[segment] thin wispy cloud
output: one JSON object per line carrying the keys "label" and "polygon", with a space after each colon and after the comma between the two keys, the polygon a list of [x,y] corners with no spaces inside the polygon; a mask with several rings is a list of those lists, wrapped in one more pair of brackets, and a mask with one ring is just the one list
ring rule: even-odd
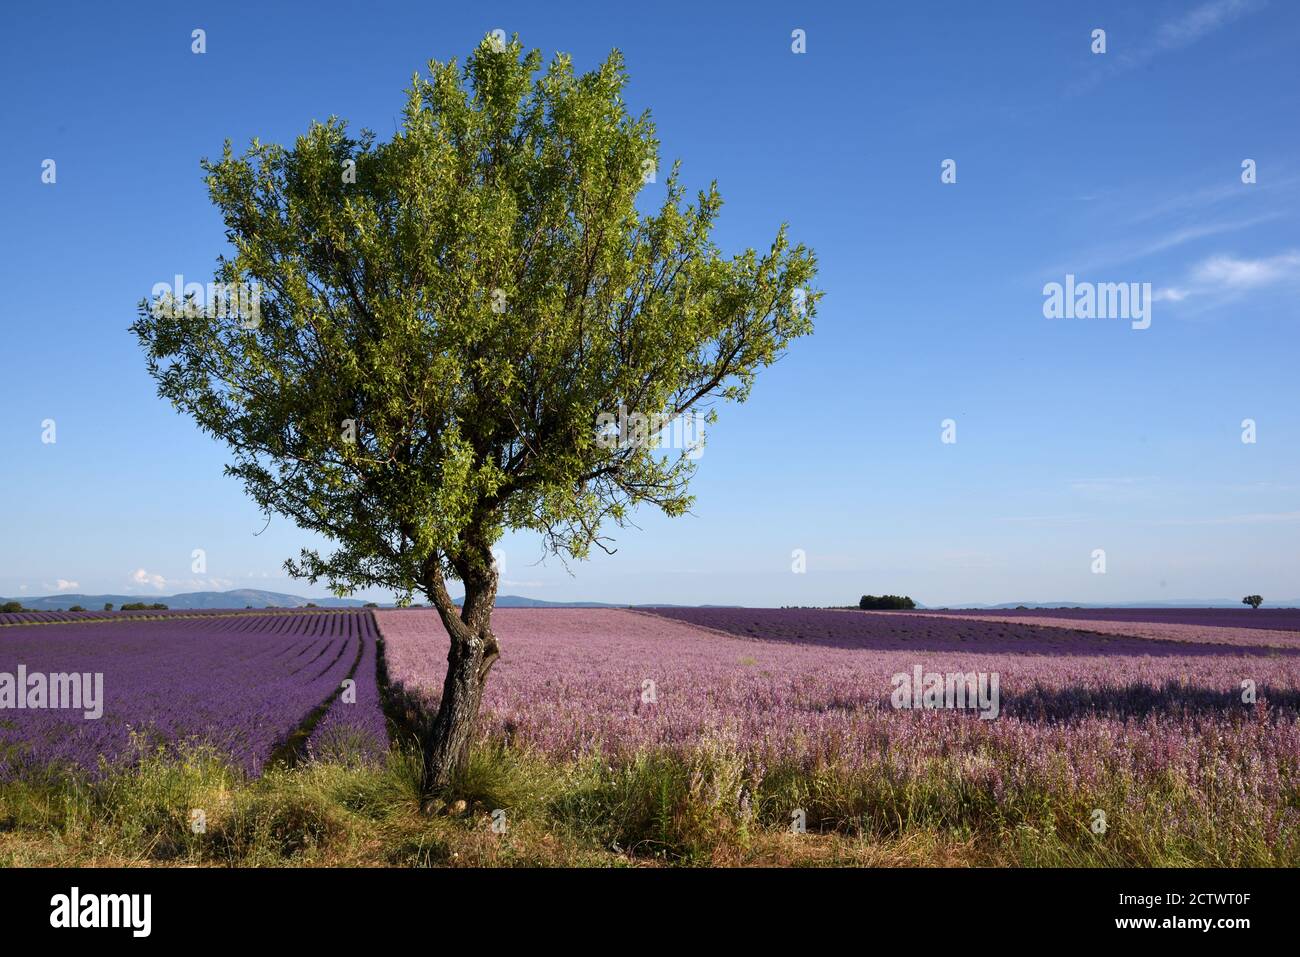
{"label": "thin wispy cloud", "polygon": [[231,579],[212,577],[210,578],[199,578],[171,581],[167,583],[173,588],[181,588],[199,590],[225,590],[233,587],[236,583]]}
{"label": "thin wispy cloud", "polygon": [[1256,525],[1289,524],[1300,522],[1300,510],[1289,512],[1263,513],[1251,513],[1229,516],[1219,517],[1153,520],[1147,523],[1152,525],[1171,526],[1236,525]]}
{"label": "thin wispy cloud", "polygon": [[1179,18],[1163,22],[1157,30],[1154,46],[1147,57],[1183,48],[1234,21],[1243,15],[1261,8],[1264,4],[1263,0],[1214,0],[1194,8]]}
{"label": "thin wispy cloud", "polygon": [[1282,217],[1283,213],[1275,211],[1252,217],[1171,228],[1163,232],[1135,239],[1127,239],[1096,246],[1065,262],[1059,262],[1041,272],[1054,277],[1066,272],[1081,275],[1138,261],[1207,238],[1245,230]]}
{"label": "thin wispy cloud", "polygon": [[1270,213],[1243,220],[1229,221],[1182,228],[1138,244],[1133,247],[1117,261],[1125,262],[1143,258],[1210,236],[1246,229],[1270,220],[1278,218],[1280,214]]}
{"label": "thin wispy cloud", "polygon": [[1075,480],[1068,484],[1072,493],[1091,501],[1115,504],[1145,500],[1153,497],[1158,480],[1156,477],[1139,476],[1133,477],[1099,478]]}
{"label": "thin wispy cloud", "polygon": [[[1292,524],[1300,522],[1300,511],[1270,512],[1247,513],[1225,516],[1211,516],[1195,518],[1184,517],[1161,519],[1135,519],[1110,516],[1105,518],[1106,524],[1173,527],[1217,526],[1272,525]],[[1061,515],[1011,516],[1002,517],[1001,521],[1019,524],[1051,526],[1064,525],[1097,524],[1098,518],[1092,517],[1065,514]]]}
{"label": "thin wispy cloud", "polygon": [[939,551],[935,557],[937,561],[952,567],[974,569],[990,569],[1006,567],[1008,563],[1005,557],[984,551],[952,549]]}
{"label": "thin wispy cloud", "polygon": [[1230,171],[1233,175],[1223,176],[1224,170],[1218,170],[1219,177],[1225,181],[1204,186],[1179,188],[1175,194],[1150,204],[1132,215],[1127,222],[1135,224],[1167,218],[1175,218],[1183,214],[1203,216],[1213,207],[1228,203],[1254,199],[1267,202],[1270,207],[1293,203],[1296,185],[1300,185],[1300,177],[1283,169],[1279,170],[1270,164],[1267,168],[1267,175],[1259,182],[1246,187],[1240,180],[1235,169]]}
{"label": "thin wispy cloud", "polygon": [[1156,26],[1152,33],[1129,44],[1118,33],[1108,36],[1112,52],[1096,57],[1099,63],[1093,66],[1089,74],[1069,87],[1066,94],[1078,95],[1089,91],[1105,80],[1139,68],[1162,56],[1183,50],[1201,41],[1247,15],[1262,9],[1267,0],[1210,0]]}
{"label": "thin wispy cloud", "polygon": [[1033,516],[1004,516],[1001,521],[1020,524],[1041,525],[1073,525],[1091,523],[1096,520],[1086,516],[1070,515],[1037,515]]}

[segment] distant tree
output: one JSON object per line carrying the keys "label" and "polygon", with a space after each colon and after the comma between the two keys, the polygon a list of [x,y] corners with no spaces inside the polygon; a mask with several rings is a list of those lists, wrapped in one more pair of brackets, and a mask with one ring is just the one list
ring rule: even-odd
{"label": "distant tree", "polygon": [[109,602],[104,604],[103,609],[105,611],[113,611],[114,607],[113,603]]}
{"label": "distant tree", "polygon": [[87,609],[80,605],[72,605],[68,610],[72,612],[83,612]]}
{"label": "distant tree", "polygon": [[22,612],[24,609],[20,602],[14,601],[9,601],[0,605],[0,613],[13,613]]}
{"label": "distant tree", "polygon": [[168,610],[168,605],[161,603],[155,603],[149,606],[151,610]]}
{"label": "distant tree", "polygon": [[[725,257],[710,237],[722,205],[714,184],[689,201],[675,166],[650,192],[661,205],[648,213],[637,207],[660,162],[651,117],[627,113],[623,58],[616,50],[592,73],[576,76],[570,58],[560,53],[544,70],[541,52],[485,38],[464,64],[431,62],[429,78],[416,77],[407,95],[400,127],[387,143],[367,131],[354,138],[339,120],[314,125],[289,148],[254,140],[248,152],[203,165],[235,253],[218,261],[217,278],[226,288],[255,285],[261,292],[256,323],[160,301],[142,303],[134,326],[160,394],[233,450],[229,467],[258,505],[336,543],[331,555],[305,549],[285,569],[342,596],[366,587],[392,588],[405,604],[418,591],[433,604],[451,641],[439,707],[424,743],[425,795],[443,789],[465,763],[487,676],[501,651],[491,621],[499,579],[492,548],[506,530],[535,530],[552,553],[580,560],[609,541],[601,525],[625,526],[643,502],[673,517],[688,511],[697,445],[669,455],[652,438],[686,415],[713,421],[716,403],[746,400],[759,369],[776,361],[793,339],[810,333],[817,299],[814,255],[779,229],[768,250]],[[660,424],[650,429],[624,427],[632,414]],[[461,607],[449,595],[449,578],[465,586]]]}
{"label": "distant tree", "polygon": [[1258,609],[1264,600],[1261,595],[1248,595],[1242,599],[1242,603],[1250,606],[1254,609]]}
{"label": "distant tree", "polygon": [[309,602],[304,605],[305,608],[316,608],[320,607],[317,604]]}
{"label": "distant tree", "polygon": [[859,609],[866,610],[884,610],[915,609],[915,603],[910,597],[890,595],[881,596],[863,595],[858,604]]}
{"label": "distant tree", "polygon": [[379,607],[378,603],[372,602],[367,602],[363,607],[374,609]]}

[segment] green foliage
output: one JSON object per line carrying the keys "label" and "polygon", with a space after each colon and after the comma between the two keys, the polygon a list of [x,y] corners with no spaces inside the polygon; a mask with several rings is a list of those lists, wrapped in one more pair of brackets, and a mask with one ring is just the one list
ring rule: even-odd
{"label": "green foliage", "polygon": [[87,609],[80,605],[72,605],[68,610],[72,612],[83,612]]}
{"label": "green foliage", "polygon": [[120,610],[125,611],[160,610],[167,610],[168,606],[163,603],[156,603],[133,602],[129,603],[124,603],[120,606]]}
{"label": "green foliage", "polygon": [[9,601],[0,605],[0,613],[13,613],[22,612],[24,609],[21,603],[17,601]]}
{"label": "green foliage", "polygon": [[[649,114],[631,117],[622,96],[627,77],[617,50],[595,71],[577,76],[567,55],[558,55],[547,67],[516,40],[499,48],[486,39],[464,64],[430,62],[428,77],[414,76],[396,135],[382,143],[368,130],[354,137],[339,119],[314,124],[288,148],[254,140],[246,153],[204,163],[211,198],[223,216],[234,254],[219,260],[216,281],[261,286],[258,325],[146,301],[134,326],[161,394],[232,448],[232,474],[260,506],[332,539],[333,554],[304,550],[286,569],[343,595],[365,586],[391,587],[408,601],[416,589],[490,565],[490,548],[505,528],[536,530],[554,553],[580,559],[602,541],[602,523],[625,524],[633,507],[647,502],[674,516],[687,510],[694,459],[635,443],[600,442],[597,417],[626,408],[648,415],[712,414],[716,402],[746,399],[758,369],[776,361],[791,340],[811,332],[817,301],[814,254],[779,230],[767,250],[725,257],[709,237],[723,203],[714,183],[688,203],[677,169],[647,185],[645,171],[659,166],[658,141]],[[637,199],[658,201],[657,211],[641,213]]]}
{"label": "green foliage", "polygon": [[886,595],[882,596],[864,595],[860,598],[858,608],[864,610],[882,610],[915,609],[915,603],[910,597],[904,596]]}
{"label": "green foliage", "polygon": [[1254,609],[1258,609],[1264,600],[1261,595],[1249,595],[1242,598],[1242,603],[1248,605]]}
{"label": "green foliage", "polygon": [[105,603],[103,607],[103,611],[113,611],[114,607],[113,603]]}

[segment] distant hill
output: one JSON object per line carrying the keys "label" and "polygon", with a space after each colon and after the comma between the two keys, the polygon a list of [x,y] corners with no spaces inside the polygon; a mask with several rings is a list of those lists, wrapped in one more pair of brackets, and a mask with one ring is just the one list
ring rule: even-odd
{"label": "distant hill", "polygon": [[[495,607],[504,608],[564,607],[629,607],[625,604],[587,601],[560,602],[537,599],[513,595],[498,595],[495,602]],[[464,599],[456,598],[455,603],[459,605]]]}
{"label": "distant hill", "polygon": [[143,602],[147,604],[162,603],[170,609],[242,609],[249,606],[256,608],[277,607],[302,607],[309,603],[324,607],[359,607],[365,604],[359,599],[311,598],[254,589],[238,589],[224,592],[208,591],[186,593],[169,596],[110,594],[91,595],[70,593],[39,597],[3,598],[0,602],[18,601],[26,608],[37,610],[67,609],[77,604],[89,610],[101,610],[106,602],[118,607],[125,603]]}
{"label": "distant hill", "polygon": [[[310,603],[322,607],[360,607],[367,603],[359,599],[341,599],[333,597],[306,598],[301,596],[254,589],[237,589],[223,592],[209,591],[185,593],[169,596],[110,594],[91,595],[70,593],[38,597],[0,598],[0,604],[10,601],[18,601],[26,608],[34,610],[67,609],[77,604],[88,610],[101,610],[106,602],[118,607],[125,603],[160,603],[177,610],[267,608],[298,608]],[[616,603],[586,602],[555,602],[512,595],[499,595],[495,606],[506,608],[559,607],[627,607]]]}

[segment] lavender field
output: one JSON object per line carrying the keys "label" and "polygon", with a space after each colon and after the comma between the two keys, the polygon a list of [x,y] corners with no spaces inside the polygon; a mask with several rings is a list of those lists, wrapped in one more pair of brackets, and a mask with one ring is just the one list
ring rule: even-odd
{"label": "lavender field", "polygon": [[125,612],[121,620],[17,625],[0,630],[0,670],[11,673],[21,666],[27,674],[102,674],[101,716],[89,719],[83,709],[9,708],[0,715],[0,779],[33,768],[65,765],[93,770],[130,761],[143,749],[185,743],[212,745],[252,775],[260,772],[275,752],[352,676],[357,683],[355,705],[333,702],[311,738],[316,744],[347,726],[372,740],[381,740],[385,729],[375,682],[375,630],[369,612],[173,615],[159,620],[140,620]]}
{"label": "lavender field", "polygon": [[[888,781],[891,797],[872,797],[886,805],[903,794],[933,793],[938,779],[953,802],[939,817],[980,827],[1010,807],[1052,798],[1049,828],[1075,827],[1086,835],[1088,815],[1099,808],[1138,833],[1156,820],[1195,856],[1208,842],[1230,857],[1258,840],[1294,849],[1300,804],[1300,637],[1287,647],[1252,642],[1248,631],[1167,625],[1181,632],[1146,638],[1029,623],[813,610],[674,608],[646,612],[598,609],[499,610],[493,620],[505,651],[486,689],[482,736],[562,762],[595,753],[617,762],[655,750],[688,755],[718,749],[737,759],[736,801],[763,791],[767,775],[837,782],[821,795],[826,819],[836,818],[853,775]],[[436,702],[447,648],[434,612],[410,610],[377,613],[393,681]],[[970,710],[895,708],[892,675],[925,672],[995,673],[1000,681],[1000,711],[989,720]],[[1255,690],[1246,703],[1243,681]],[[870,815],[860,801],[853,814]]]}
{"label": "lavender field", "polygon": [[[1192,624],[793,609],[667,608],[650,610],[506,608],[492,617],[503,650],[486,686],[475,752],[485,761],[540,768],[578,792],[548,799],[535,812],[599,840],[688,857],[744,842],[755,825],[782,834],[795,808],[815,831],[905,845],[921,838],[997,860],[1114,863],[1300,864],[1300,635],[1283,630]],[[386,671],[398,700],[436,710],[446,664],[447,637],[434,610],[234,613],[13,624],[0,630],[0,672],[103,673],[102,716],[92,720],[75,710],[12,709],[0,714],[0,783],[49,768],[124,769],[160,746],[208,744],[253,779],[286,755],[315,767],[382,767],[393,750],[378,677]],[[927,703],[920,690],[925,676],[972,678],[970,701]],[[1099,811],[1107,821],[1107,844],[1092,829]],[[488,806],[518,806],[518,798],[484,797]]]}

